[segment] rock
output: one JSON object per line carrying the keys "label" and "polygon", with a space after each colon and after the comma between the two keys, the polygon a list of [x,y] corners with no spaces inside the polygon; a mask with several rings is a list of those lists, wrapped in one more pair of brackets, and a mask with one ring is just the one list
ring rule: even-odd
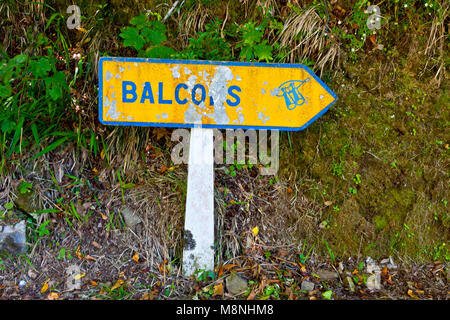
{"label": "rock", "polygon": [[233,274],[231,276],[227,277],[226,282],[226,284],[227,290],[235,296],[243,293],[247,291],[248,287],[247,285],[247,281],[237,275]]}
{"label": "rock", "polygon": [[40,210],[35,200],[34,193],[31,189],[29,192],[23,193],[18,193],[18,197],[17,198],[14,202],[17,208],[22,211],[30,215],[35,212],[39,210]]}
{"label": "rock", "polygon": [[319,270],[315,273],[320,277],[321,280],[326,281],[334,280],[334,279],[338,278],[338,274],[335,272],[327,270]]}
{"label": "rock", "polygon": [[135,214],[135,212],[131,210],[131,209],[127,207],[123,207],[121,210],[121,213],[125,221],[125,223],[130,229],[135,230],[137,225],[142,222],[141,218]]}
{"label": "rock", "polygon": [[37,278],[37,274],[32,270],[30,269],[27,274],[28,274],[28,277],[33,280]]}
{"label": "rock", "polygon": [[345,283],[348,287],[349,291],[353,293],[354,291],[355,293],[355,285],[351,277],[347,276],[346,279],[346,283]]}
{"label": "rock", "polygon": [[24,220],[12,226],[0,226],[0,253],[8,253],[14,255],[26,252],[27,248],[26,243],[26,225]]}
{"label": "rock", "polygon": [[301,286],[301,290],[308,291],[313,291],[314,289],[314,285],[315,287],[314,283],[304,280],[306,281],[302,281]]}
{"label": "rock", "polygon": [[339,265],[338,270],[340,274],[342,274],[344,270],[344,264],[341,262],[339,262]]}

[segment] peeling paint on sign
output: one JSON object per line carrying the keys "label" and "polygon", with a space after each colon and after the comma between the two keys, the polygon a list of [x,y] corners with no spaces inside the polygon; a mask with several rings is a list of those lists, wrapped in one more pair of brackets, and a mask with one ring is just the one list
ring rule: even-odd
{"label": "peeling paint on sign", "polygon": [[197,125],[212,128],[242,128],[296,130],[304,129],[328,109],[335,101],[337,97],[316,75],[305,66],[296,64],[277,64],[151,59],[102,57],[100,61],[99,112],[100,121],[105,124],[116,125],[190,127]]}

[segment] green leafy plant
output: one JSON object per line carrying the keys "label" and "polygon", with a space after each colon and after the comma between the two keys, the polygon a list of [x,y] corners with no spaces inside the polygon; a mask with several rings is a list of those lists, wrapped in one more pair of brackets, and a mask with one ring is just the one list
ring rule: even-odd
{"label": "green leafy plant", "polygon": [[242,41],[236,47],[241,48],[240,57],[242,60],[249,61],[257,60],[258,62],[263,60],[267,62],[273,60],[272,53],[272,46],[268,45],[266,40],[262,40],[267,23],[267,20],[264,20],[262,24],[258,26],[253,22],[247,22],[243,27],[239,28],[239,32],[240,32],[242,36]]}
{"label": "green leafy plant", "polygon": [[36,231],[36,232],[39,237],[48,236],[50,233],[49,229],[47,229],[47,225],[51,222],[50,220],[46,220],[41,224],[39,226]]}
{"label": "green leafy plant", "polygon": [[48,49],[48,55],[31,57],[25,54],[20,54],[10,58],[4,53],[0,52],[0,105],[2,106],[0,116],[0,154],[2,159],[10,158],[15,154],[19,153],[34,142],[34,146],[39,147],[42,141],[52,135],[52,131],[57,127],[62,116],[68,114],[61,110],[66,110],[69,90],[64,72],[58,70],[56,66],[58,62],[52,49]]}
{"label": "green leafy plant", "polygon": [[358,268],[359,271],[362,272],[364,268],[365,264],[363,261],[359,263]]}
{"label": "green leafy plant", "polygon": [[337,262],[336,261],[335,256],[333,252],[329,246],[327,241],[325,240],[324,239],[324,243],[326,247],[330,257],[333,263]]}
{"label": "green leafy plant", "polygon": [[199,33],[198,37],[189,39],[189,45],[184,51],[180,53],[178,57],[184,59],[193,59],[216,60],[220,60],[224,61],[233,60],[229,43],[225,39],[221,37],[220,29],[221,23],[217,18],[205,26],[205,32]]}
{"label": "green leafy plant", "polygon": [[10,210],[12,209],[14,205],[13,202],[8,202],[7,204],[6,202],[4,206],[6,210]]}
{"label": "green leafy plant", "polygon": [[162,45],[167,39],[165,34],[167,30],[165,25],[161,22],[157,20],[148,20],[147,15],[142,14],[133,18],[129,21],[132,26],[122,28],[119,36],[124,39],[124,46],[133,48],[138,52],[138,56],[142,57],[161,58],[168,58],[176,52],[171,48]]}
{"label": "green leafy plant", "polygon": [[333,294],[332,290],[329,290],[323,293],[322,294],[322,295],[325,299],[330,300],[332,299],[332,294]]}
{"label": "green leafy plant", "polygon": [[277,284],[267,286],[264,291],[262,300],[263,299],[267,299],[270,298],[275,299],[279,299],[280,297],[280,286]]}
{"label": "green leafy plant", "polygon": [[195,277],[197,281],[208,281],[209,279],[214,280],[215,280],[216,276],[213,271],[209,270],[200,269],[195,273]]}
{"label": "green leafy plant", "polygon": [[100,284],[101,289],[99,297],[104,298],[106,298],[112,300],[121,300],[125,299],[131,295],[133,293],[129,291],[129,285],[128,283],[124,283],[117,287],[116,285],[112,286],[108,286],[108,285],[101,283],[103,284]]}
{"label": "green leafy plant", "polygon": [[19,192],[22,194],[24,194],[30,192],[32,187],[32,183],[29,183],[25,181],[22,181],[18,187]]}
{"label": "green leafy plant", "polygon": [[59,251],[58,257],[57,258],[58,260],[62,260],[68,258],[66,259],[71,260],[73,257],[70,250],[66,250],[65,248],[61,248]]}
{"label": "green leafy plant", "polygon": [[431,251],[431,256],[434,261],[441,259],[442,259],[445,261],[450,261],[450,253],[447,247],[445,242],[442,243],[437,245],[435,245]]}
{"label": "green leafy plant", "polygon": [[135,184],[133,183],[125,183],[123,182],[120,174],[120,170],[117,170],[117,176],[120,184],[121,190],[122,202],[125,203],[125,199],[124,192],[125,189],[129,189],[135,187]]}
{"label": "green leafy plant", "polygon": [[234,165],[230,165],[229,169],[226,169],[225,172],[226,174],[230,174],[231,177],[235,177],[236,175],[236,169]]}

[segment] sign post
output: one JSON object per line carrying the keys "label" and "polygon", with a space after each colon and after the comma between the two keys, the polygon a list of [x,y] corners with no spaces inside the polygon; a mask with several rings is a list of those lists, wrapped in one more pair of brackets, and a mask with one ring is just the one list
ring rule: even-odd
{"label": "sign post", "polygon": [[337,97],[314,73],[305,66],[298,64],[279,64],[177,60],[102,57],[99,64],[99,121],[107,125],[173,127],[192,127],[189,154],[183,261],[183,271],[185,275],[191,275],[200,270],[214,270],[214,206],[213,133],[212,128],[225,129],[302,130],[319,117],[336,101]]}
{"label": "sign post", "polygon": [[191,128],[189,156],[185,219],[183,262],[183,273],[190,276],[199,270],[214,270],[214,169],[213,146],[213,129]]}

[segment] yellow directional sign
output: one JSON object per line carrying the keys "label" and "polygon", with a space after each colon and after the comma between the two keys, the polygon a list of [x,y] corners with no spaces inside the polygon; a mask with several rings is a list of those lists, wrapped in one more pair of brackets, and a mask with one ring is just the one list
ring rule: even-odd
{"label": "yellow directional sign", "polygon": [[100,61],[99,74],[99,117],[101,123],[112,125],[173,127],[188,127],[201,126],[207,128],[246,128],[261,129],[302,130],[319,117],[336,101],[337,97],[315,74],[304,65],[203,61],[102,57]]}

